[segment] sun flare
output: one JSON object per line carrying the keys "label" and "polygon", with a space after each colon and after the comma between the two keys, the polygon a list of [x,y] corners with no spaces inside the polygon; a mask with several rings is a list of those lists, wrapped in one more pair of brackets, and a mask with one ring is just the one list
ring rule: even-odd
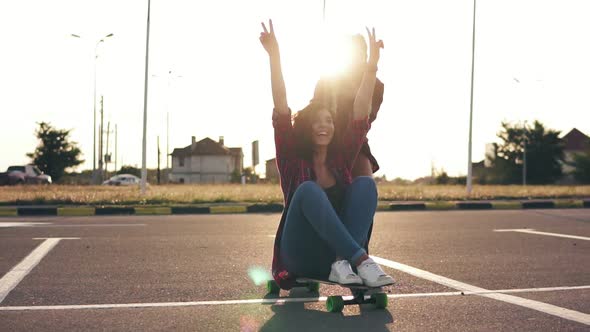
{"label": "sun flare", "polygon": [[350,36],[338,35],[334,33],[329,34],[325,33],[322,41],[320,41],[320,53],[319,72],[321,76],[326,77],[340,76],[351,70],[351,68],[353,57],[353,48]]}

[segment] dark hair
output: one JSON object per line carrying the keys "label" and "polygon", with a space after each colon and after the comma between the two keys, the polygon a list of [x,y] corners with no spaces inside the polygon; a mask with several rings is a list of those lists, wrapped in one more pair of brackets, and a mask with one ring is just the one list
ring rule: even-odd
{"label": "dark hair", "polygon": [[[297,156],[302,159],[311,160],[313,155],[313,142],[311,134],[314,117],[319,111],[326,110],[330,112],[335,129],[336,129],[335,122],[335,113],[332,107],[329,107],[329,103],[318,101],[313,101],[304,108],[296,113],[293,118],[293,127],[295,139],[295,151]],[[336,132],[335,132],[331,142],[330,141],[329,150],[330,150],[335,142]]]}

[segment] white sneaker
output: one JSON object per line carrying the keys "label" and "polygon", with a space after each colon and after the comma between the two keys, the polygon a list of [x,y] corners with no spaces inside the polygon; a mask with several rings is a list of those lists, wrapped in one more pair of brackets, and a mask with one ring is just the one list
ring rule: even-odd
{"label": "white sneaker", "polygon": [[379,287],[394,284],[394,279],[390,276],[385,273],[378,264],[374,262],[370,257],[360,264],[357,268],[358,274],[362,280],[365,285],[371,287]]}
{"label": "white sneaker", "polygon": [[336,283],[349,285],[350,284],[356,284],[361,285],[363,282],[361,278],[356,274],[354,272],[351,267],[349,262],[346,260],[335,261],[331,266],[331,271],[329,276],[329,280]]}

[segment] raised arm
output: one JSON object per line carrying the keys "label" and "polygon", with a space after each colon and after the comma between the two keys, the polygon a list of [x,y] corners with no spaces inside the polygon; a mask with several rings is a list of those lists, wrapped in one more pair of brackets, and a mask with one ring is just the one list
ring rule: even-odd
{"label": "raised arm", "polygon": [[383,40],[376,40],[375,29],[373,28],[371,33],[367,27],[367,31],[369,40],[369,49],[370,53],[368,62],[359,88],[353,105],[353,115],[355,120],[360,120],[368,117],[371,111],[372,98],[375,87],[377,67],[380,55],[380,49],[383,48]]}
{"label": "raised arm", "polygon": [[287,101],[286,90],[281,67],[280,55],[278,43],[275,36],[272,20],[269,20],[269,27],[270,31],[268,31],[264,23],[261,23],[263,30],[260,35],[260,42],[269,55],[271,76],[272,95],[274,104],[275,111],[281,114],[289,114],[289,112]]}

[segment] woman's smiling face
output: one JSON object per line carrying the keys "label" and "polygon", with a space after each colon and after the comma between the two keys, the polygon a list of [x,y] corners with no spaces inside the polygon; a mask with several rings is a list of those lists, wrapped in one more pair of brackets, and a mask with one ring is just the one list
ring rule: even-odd
{"label": "woman's smiling face", "polygon": [[321,109],[315,113],[312,123],[312,141],[314,146],[328,146],[332,140],[334,135],[334,122],[331,113],[326,109]]}

